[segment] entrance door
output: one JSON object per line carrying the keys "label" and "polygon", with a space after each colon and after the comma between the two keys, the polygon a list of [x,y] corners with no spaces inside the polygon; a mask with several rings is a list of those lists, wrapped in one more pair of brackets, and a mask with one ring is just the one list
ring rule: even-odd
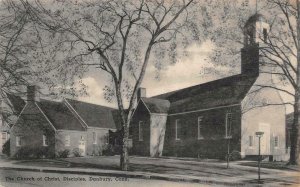
{"label": "entrance door", "polygon": [[260,123],[259,126],[259,131],[265,132],[264,133],[261,139],[261,155],[270,155],[270,124],[266,123]]}

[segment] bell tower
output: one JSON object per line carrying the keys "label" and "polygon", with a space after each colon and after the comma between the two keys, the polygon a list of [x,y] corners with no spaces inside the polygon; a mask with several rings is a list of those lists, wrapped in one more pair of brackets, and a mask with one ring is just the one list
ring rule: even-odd
{"label": "bell tower", "polygon": [[268,39],[268,35],[270,27],[263,15],[256,13],[249,18],[246,23],[243,30],[244,38],[244,46],[241,51],[241,72],[242,74],[253,75],[258,76],[260,67],[259,59],[259,47],[260,47],[264,46]]}

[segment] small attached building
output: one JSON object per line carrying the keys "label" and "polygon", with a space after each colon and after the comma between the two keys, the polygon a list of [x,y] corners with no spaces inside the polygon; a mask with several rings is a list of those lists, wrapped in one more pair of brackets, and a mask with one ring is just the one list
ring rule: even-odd
{"label": "small attached building", "polygon": [[58,102],[38,98],[38,91],[36,86],[28,86],[28,95],[25,107],[23,109],[16,123],[11,130],[11,137],[10,142],[11,152],[11,156],[14,156],[21,148],[26,149],[34,149],[43,148],[47,154],[46,156],[52,157],[66,150],[69,150],[71,156],[77,152],[81,154],[81,156],[92,155],[101,155],[108,143],[109,137],[109,131],[116,131],[117,129],[115,124],[118,123],[113,117],[112,113],[116,110],[115,109],[83,102],[70,99],[66,99]]}
{"label": "small attached building", "polygon": [[149,155],[153,157],[162,156],[162,154],[164,143],[164,138],[166,127],[166,122],[167,118],[168,110],[170,106],[170,102],[166,100],[159,99],[153,98],[147,98],[142,95],[139,96],[140,99],[136,109],[133,115],[132,122],[132,126],[137,128],[132,128],[132,145],[133,143],[132,151],[133,153],[145,156]]}

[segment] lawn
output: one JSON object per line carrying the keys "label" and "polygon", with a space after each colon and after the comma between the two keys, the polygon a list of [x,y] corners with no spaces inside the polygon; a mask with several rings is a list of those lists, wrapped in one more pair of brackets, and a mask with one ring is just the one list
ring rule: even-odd
{"label": "lawn", "polygon": [[68,162],[60,160],[44,159],[36,159],[32,160],[23,160],[15,162],[14,164],[19,165],[31,166],[46,167],[51,167],[66,168],[71,166],[72,165]]}
{"label": "lawn", "polygon": [[[290,170],[291,169],[287,164],[287,162],[261,162],[261,168],[274,169],[286,170]],[[254,162],[247,162],[241,163],[239,164],[245,166],[258,167],[258,162],[252,161]]]}

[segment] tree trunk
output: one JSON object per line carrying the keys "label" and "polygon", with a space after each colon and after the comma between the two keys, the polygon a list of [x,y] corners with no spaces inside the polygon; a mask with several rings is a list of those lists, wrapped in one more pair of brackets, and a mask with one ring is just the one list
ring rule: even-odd
{"label": "tree trunk", "polygon": [[293,165],[297,165],[298,157],[298,129],[299,117],[298,119],[299,113],[299,103],[297,102],[299,99],[299,93],[300,92],[296,91],[295,96],[294,113],[294,118],[291,130],[290,139],[291,143],[290,158],[289,164]]}
{"label": "tree trunk", "polygon": [[294,119],[291,132],[291,143],[290,160],[289,164],[295,165],[298,164],[299,150],[299,137],[298,139],[299,131],[299,102],[300,80],[299,71],[300,73],[300,49],[299,45],[300,37],[300,4],[299,0],[297,0],[297,46],[297,69],[296,78],[297,86],[295,89],[295,94],[294,113]]}
{"label": "tree trunk", "polygon": [[120,158],[120,164],[121,170],[126,171],[129,169],[129,162],[128,145],[128,138],[129,134],[128,127],[128,122],[125,127],[125,128],[122,129],[122,148]]}

